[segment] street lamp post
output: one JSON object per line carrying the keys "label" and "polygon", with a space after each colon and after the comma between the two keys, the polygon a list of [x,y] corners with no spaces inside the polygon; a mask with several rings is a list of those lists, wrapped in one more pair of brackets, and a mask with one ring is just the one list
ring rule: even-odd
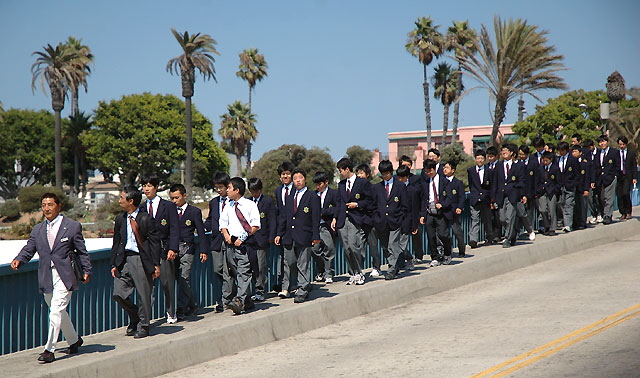
{"label": "street lamp post", "polygon": [[185,163],[183,160],[180,164],[181,176],[181,183],[183,186],[185,181],[184,179],[185,167]]}

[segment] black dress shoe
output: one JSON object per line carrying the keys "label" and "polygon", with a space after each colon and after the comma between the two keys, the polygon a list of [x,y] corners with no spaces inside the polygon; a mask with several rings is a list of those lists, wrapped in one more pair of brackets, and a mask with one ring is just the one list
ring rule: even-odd
{"label": "black dress shoe", "polygon": [[221,304],[217,304],[215,307],[215,311],[216,313],[220,313],[224,311],[224,306]]}
{"label": "black dress shoe", "polygon": [[306,299],[305,296],[300,296],[296,295],[294,298],[294,303],[303,303],[305,300]]}
{"label": "black dress shoe", "polygon": [[39,355],[38,360],[39,361],[46,363],[50,363],[56,360],[55,359],[54,353],[46,350],[44,352]]}
{"label": "black dress shoe", "polygon": [[127,328],[126,332],[126,336],[134,336],[136,332],[138,324],[139,324],[139,319],[130,322]]}
{"label": "black dress shoe", "polygon": [[391,272],[387,272],[384,277],[385,280],[391,280],[395,279],[395,274],[394,274]]}
{"label": "black dress shoe", "polygon": [[232,310],[233,311],[235,315],[240,315],[244,309],[244,305],[240,300],[239,298],[235,298],[228,304],[228,308]]}
{"label": "black dress shoe", "polygon": [[144,338],[148,336],[149,336],[149,332],[148,327],[143,326],[136,332],[135,333],[134,338],[137,339]]}
{"label": "black dress shoe", "polygon": [[464,258],[468,256],[464,253],[459,253],[458,256],[460,258]]}
{"label": "black dress shoe", "polygon": [[604,218],[602,223],[605,225],[608,225],[612,223],[612,221],[611,217],[607,217],[609,216],[605,217]]}
{"label": "black dress shoe", "polygon": [[249,299],[248,298],[245,302],[244,307],[244,312],[249,311],[255,308],[255,303],[253,300]]}
{"label": "black dress shoe", "polygon": [[469,241],[469,245],[472,249],[477,248],[478,245],[476,241]]}
{"label": "black dress shoe", "polygon": [[504,243],[503,241],[502,247],[505,248],[510,248],[512,246],[510,241],[505,241]]}
{"label": "black dress shoe", "polygon": [[79,347],[83,345],[83,339],[80,337],[78,337],[78,340],[74,343],[69,346],[69,354],[74,354],[78,352]]}

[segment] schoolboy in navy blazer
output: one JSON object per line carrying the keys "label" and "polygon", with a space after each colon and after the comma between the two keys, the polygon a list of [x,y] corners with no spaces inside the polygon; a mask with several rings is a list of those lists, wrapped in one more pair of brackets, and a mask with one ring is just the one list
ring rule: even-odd
{"label": "schoolboy in navy blazer", "polygon": [[[287,196],[293,196],[295,190],[292,181],[292,172],[295,167],[290,161],[283,161],[276,169],[282,184],[275,189],[274,194],[274,201],[276,208],[276,219],[278,225],[283,221],[280,218],[282,213],[281,209],[284,209]],[[290,274],[287,267],[283,265],[284,252],[282,248],[278,246],[278,254],[276,255],[277,281],[274,285],[274,289],[277,293],[281,290],[282,276]]]}
{"label": "schoolboy in navy blazer", "polygon": [[465,257],[466,247],[463,231],[461,224],[461,215],[464,210],[466,196],[464,183],[459,179],[453,176],[457,168],[456,162],[448,162],[444,164],[443,172],[450,183],[448,193],[451,197],[452,205],[451,204],[450,219],[452,232],[456,239],[458,248],[458,257]]}
{"label": "schoolboy in navy blazer", "polygon": [[[434,267],[451,261],[451,249],[450,224],[451,214],[447,214],[451,211],[451,195],[448,195],[449,189],[449,182],[444,175],[439,175],[436,170],[436,163],[432,160],[425,160],[423,171],[429,180],[425,184],[425,190],[421,205],[421,214],[420,223],[426,225],[429,251],[432,259],[431,266]],[[442,244],[444,251],[441,256],[438,246],[438,239]],[[434,185],[436,194],[431,195]]]}
{"label": "schoolboy in navy blazer", "polygon": [[517,153],[517,147],[513,144],[508,143],[503,145],[501,152],[503,160],[496,164],[495,169],[492,186],[492,202],[496,204],[499,210],[501,224],[503,225],[505,239],[503,243],[503,248],[507,248],[511,246],[515,245],[517,234],[516,226],[517,222],[517,214],[516,209],[517,203],[521,201],[523,196],[526,183],[526,166],[513,160]]}
{"label": "schoolboy in navy blazer", "polygon": [[250,199],[256,203],[260,216],[261,227],[254,235],[255,240],[257,247],[255,250],[256,254],[255,259],[251,258],[253,278],[255,281],[255,293],[254,300],[259,301],[263,301],[267,283],[267,261],[271,243],[274,241],[277,229],[277,223],[276,206],[273,200],[262,192],[263,187],[262,182],[259,178],[250,178],[248,181],[248,188],[251,194]]}
{"label": "schoolboy in navy blazer", "polygon": [[312,250],[313,255],[316,262],[317,272],[316,280],[328,283],[332,283],[334,274],[333,261],[335,254],[335,248],[337,233],[331,227],[331,222],[336,216],[338,209],[338,190],[328,187],[329,180],[327,176],[324,172],[316,172],[313,179],[316,189],[316,193],[321,201],[321,217],[319,231],[321,243],[315,245]]}
{"label": "schoolboy in navy blazer", "polygon": [[603,224],[608,224],[612,223],[613,202],[614,201],[617,178],[620,173],[620,156],[619,151],[609,146],[609,141],[607,135],[603,135],[596,139],[600,148],[595,156],[594,162],[596,169],[595,189],[600,193],[600,208],[603,214]]}
{"label": "schoolboy in navy blazer", "polygon": [[543,220],[543,226],[545,230],[544,235],[555,235],[555,231],[557,223],[556,218],[556,205],[558,195],[561,189],[558,182],[560,171],[558,165],[552,163],[554,156],[552,152],[545,152],[542,159],[544,163],[538,169],[536,175],[536,203],[540,214]]}
{"label": "schoolboy in navy blazer", "polygon": [[490,176],[489,169],[485,166],[486,156],[486,151],[479,149],[474,152],[475,165],[467,169],[467,173],[469,186],[469,201],[471,217],[471,224],[468,237],[470,248],[476,248],[480,239],[480,226],[484,224],[485,234],[485,240],[490,244],[494,238],[494,231],[493,224],[491,220],[491,208],[490,210],[491,196]]}

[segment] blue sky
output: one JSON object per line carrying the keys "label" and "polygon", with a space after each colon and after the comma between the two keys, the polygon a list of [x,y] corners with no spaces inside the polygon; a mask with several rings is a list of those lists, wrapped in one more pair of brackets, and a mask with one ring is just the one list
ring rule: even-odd
{"label": "blue sky", "polygon": [[[353,144],[387,151],[386,132],[425,129],[422,89],[422,66],[403,47],[417,17],[430,15],[444,33],[453,20],[468,20],[475,30],[485,23],[492,32],[493,16],[522,18],[549,31],[549,40],[565,58],[566,71],[561,73],[571,89],[604,90],[607,76],[616,69],[624,76],[628,87],[640,85],[640,42],[637,24],[640,2],[615,0],[609,1],[469,1],[445,2],[411,1],[171,1],[101,1],[71,0],[63,1],[1,0],[0,5],[0,101],[8,108],[50,109],[50,98],[38,90],[32,94],[30,68],[35,59],[31,54],[49,43],[54,45],[72,35],[79,38],[92,49],[96,59],[87,94],[81,92],[80,109],[91,113],[99,102],[117,99],[126,94],[146,92],[181,95],[180,78],[165,72],[167,60],[182,53],[169,28],[209,34],[218,42],[217,48],[221,55],[216,58],[217,82],[197,80],[193,104],[214,123],[218,142],[219,116],[226,112],[226,106],[236,100],[247,101],[248,90],[245,82],[235,76],[238,65],[238,52],[253,46],[264,54],[269,65],[268,78],[257,85],[253,98],[253,109],[258,118],[259,136],[254,148],[254,159],[285,142],[327,148],[336,160]],[[491,107],[486,90],[480,89],[464,98],[461,104],[460,125],[491,124]],[[431,98],[433,129],[442,128],[442,105]],[[505,123],[513,123],[517,114],[515,101],[509,105]],[[544,99],[561,95],[561,91],[544,91],[537,94]],[[525,97],[527,109],[532,114],[535,99]],[[477,84],[467,77],[464,85],[471,87]],[[68,102],[62,115],[69,115]]]}

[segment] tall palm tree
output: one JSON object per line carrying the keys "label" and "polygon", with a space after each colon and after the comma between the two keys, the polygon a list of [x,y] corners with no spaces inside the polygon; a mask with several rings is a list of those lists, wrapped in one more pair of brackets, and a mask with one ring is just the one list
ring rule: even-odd
{"label": "tall palm tree", "polygon": [[237,176],[241,177],[242,173],[241,158],[246,152],[247,147],[251,140],[255,140],[257,136],[258,132],[255,126],[257,121],[255,115],[251,113],[248,105],[236,100],[235,102],[227,107],[228,112],[220,116],[221,120],[221,126],[219,134],[236,157],[237,172]]}
{"label": "tall palm tree", "polygon": [[423,65],[423,87],[425,103],[426,122],[427,134],[427,145],[431,149],[431,121],[429,97],[429,86],[427,74],[427,66],[431,63],[433,59],[441,55],[444,45],[443,35],[437,29],[439,25],[433,25],[432,17],[420,17],[415,23],[415,29],[408,33],[408,39],[405,45],[406,50],[414,56],[418,58],[419,62]]}
{"label": "tall palm tree", "polygon": [[66,48],[71,49],[71,53],[76,55],[77,62],[75,64],[79,67],[81,75],[78,76],[78,82],[75,83],[74,87],[71,91],[71,115],[75,115],[78,113],[78,109],[79,87],[84,87],[86,93],[88,87],[86,79],[91,73],[90,63],[91,65],[94,61],[94,56],[88,46],[82,44],[82,39],[70,36],[64,44]]}
{"label": "tall palm tree", "polygon": [[[443,122],[443,132],[442,147],[446,146],[446,137],[448,129],[448,121],[450,105],[453,103],[457,95],[457,87],[458,75],[454,72],[449,64],[442,62],[435,69],[435,73],[432,79],[432,83],[434,90],[434,98],[440,99],[444,107]],[[452,139],[452,144],[456,140]]]}
{"label": "tall palm tree", "polygon": [[508,101],[523,92],[541,101],[533,92],[540,89],[566,89],[567,85],[561,77],[557,76],[557,72],[564,69],[562,62],[563,56],[555,53],[555,46],[547,44],[547,31],[539,31],[537,26],[529,24],[522,19],[503,21],[496,15],[494,19],[495,46],[485,25],[482,25],[479,40],[474,42],[474,48],[479,53],[475,55],[471,54],[458,58],[463,69],[488,90],[495,103],[491,139],[494,145],[498,143],[497,139],[500,126],[505,117],[506,109]]}
{"label": "tall palm tree", "polygon": [[186,144],[185,181],[187,188],[191,188],[193,173],[192,174],[193,151],[192,129],[191,98],[194,94],[195,68],[202,74],[205,80],[212,79],[217,82],[215,75],[215,59],[213,55],[220,55],[215,48],[216,42],[210,35],[197,33],[190,35],[186,30],[183,34],[179,34],[173,27],[171,31],[183,50],[183,54],[169,60],[165,69],[171,74],[175,74],[180,73],[182,84],[182,95],[185,99]]}
{"label": "tall palm tree", "polygon": [[[468,20],[463,21],[453,21],[453,25],[448,28],[445,38],[445,47],[447,51],[454,51],[455,57],[459,58],[463,57],[467,54],[475,54],[474,43],[477,39],[477,35],[473,29],[468,27]],[[454,104],[453,119],[452,141],[456,141],[459,116],[459,104],[461,97],[463,85],[462,84],[462,69],[459,62],[458,67],[456,85],[456,100]]]}
{"label": "tall palm tree", "polygon": [[[89,129],[92,125],[91,116],[87,115],[83,112],[78,112],[69,116],[69,133],[67,136],[67,144],[73,152],[74,160],[74,193],[82,193],[83,198],[86,191],[86,184],[87,180],[86,173],[86,146],[83,145],[80,140],[80,136],[84,131]],[[82,186],[82,190],[80,190],[80,186]]]}
{"label": "tall palm tree", "polygon": [[43,51],[37,51],[32,54],[37,56],[35,63],[31,66],[32,78],[32,91],[35,91],[36,81],[40,77],[40,84],[42,91],[46,94],[44,84],[47,83],[51,94],[52,106],[55,116],[55,165],[56,187],[62,189],[62,157],[61,112],[64,107],[65,98],[69,90],[74,90],[77,83],[81,81],[83,69],[79,64],[78,56],[73,50],[65,48],[66,47],[60,42],[55,48],[49,44],[43,48]]}
{"label": "tall palm tree", "polygon": [[[235,75],[248,82],[249,88],[249,99],[248,103],[249,111],[251,111],[252,105],[252,92],[257,82],[262,81],[267,75],[267,71],[268,65],[263,55],[258,52],[258,49],[250,48],[245,50],[239,54],[240,62],[239,69]],[[247,148],[247,160],[246,169],[249,170],[251,166],[251,149],[252,145],[250,141]]]}

